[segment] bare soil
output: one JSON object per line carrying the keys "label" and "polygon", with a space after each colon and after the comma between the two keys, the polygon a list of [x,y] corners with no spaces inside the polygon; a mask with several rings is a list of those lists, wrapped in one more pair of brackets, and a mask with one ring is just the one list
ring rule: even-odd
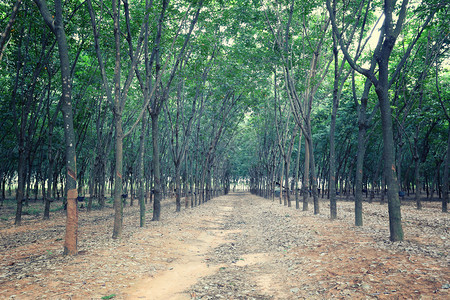
{"label": "bare soil", "polygon": [[116,240],[111,239],[113,216],[112,208],[89,212],[80,210],[79,255],[70,258],[62,255],[65,220],[64,212],[53,213],[51,221],[44,221],[35,216],[24,216],[23,226],[12,226],[12,218],[0,221],[0,299],[235,299],[450,299],[449,214],[441,213],[439,203],[425,203],[421,212],[407,204],[402,207],[405,241],[393,243],[389,241],[387,205],[364,203],[364,227],[353,227],[353,202],[338,201],[338,220],[329,220],[328,202],[321,202],[321,214],[316,215],[245,193],[235,193],[219,197],[197,207],[176,214],[172,198],[163,203],[162,222],[147,222],[146,228],[139,228],[139,210],[136,206],[124,208],[124,227],[122,239]]}

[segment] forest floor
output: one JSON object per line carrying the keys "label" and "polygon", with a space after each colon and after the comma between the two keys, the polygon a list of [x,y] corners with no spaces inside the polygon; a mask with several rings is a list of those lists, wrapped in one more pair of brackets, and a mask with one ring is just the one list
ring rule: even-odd
{"label": "forest floor", "polygon": [[338,201],[338,220],[329,220],[329,207],[327,202],[321,202],[321,214],[315,216],[311,211],[297,210],[272,201],[245,193],[233,193],[212,200],[200,206],[174,213],[173,199],[164,201],[161,222],[147,222],[146,228],[139,228],[139,211],[137,206],[125,207],[123,237],[118,240],[111,239],[113,216],[112,208],[88,212],[81,208],[79,219],[79,255],[70,258],[62,255],[65,221],[64,212],[53,213],[50,221],[42,221],[38,216],[25,216],[21,227],[12,226],[13,219],[2,218],[0,226],[0,299],[256,299],[450,299],[450,236],[449,232],[450,216],[441,212],[439,203],[424,203],[423,211],[416,211],[412,205],[406,204],[401,208],[406,241],[393,243],[389,241],[387,205],[364,203],[364,227],[353,226],[353,202]]}

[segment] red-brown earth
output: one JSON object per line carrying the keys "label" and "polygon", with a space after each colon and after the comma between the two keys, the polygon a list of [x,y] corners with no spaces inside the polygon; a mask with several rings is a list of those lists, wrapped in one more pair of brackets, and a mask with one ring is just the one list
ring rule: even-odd
{"label": "red-brown earth", "polygon": [[407,203],[401,207],[405,238],[403,242],[389,242],[387,205],[364,203],[364,227],[353,226],[353,202],[338,201],[338,220],[329,220],[328,202],[321,202],[321,214],[317,215],[285,206],[273,201],[245,193],[235,193],[219,197],[194,208],[175,213],[172,199],[164,201],[161,222],[147,222],[146,228],[139,228],[139,210],[137,206],[125,207],[123,236],[118,240],[111,239],[113,216],[112,208],[88,212],[80,209],[79,234],[79,255],[70,258],[62,255],[65,220],[64,211],[53,213],[50,221],[43,221],[40,217],[31,215],[24,216],[23,225],[19,227],[12,225],[13,217],[6,218],[8,211],[2,207],[0,226],[0,299],[152,299],[450,299],[449,236],[450,215],[440,212],[439,203],[426,202],[420,212]]}

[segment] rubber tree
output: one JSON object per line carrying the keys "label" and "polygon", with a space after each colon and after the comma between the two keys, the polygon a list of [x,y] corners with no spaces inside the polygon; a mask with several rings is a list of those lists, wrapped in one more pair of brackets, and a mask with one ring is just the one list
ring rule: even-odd
{"label": "rubber tree", "polygon": [[[340,98],[344,84],[350,74],[350,69],[346,69],[344,75],[343,73],[346,65],[345,58],[339,61],[338,43],[334,34],[333,35],[333,50],[334,70],[333,93],[332,110],[330,123],[329,142],[330,146],[329,157],[329,185],[330,207],[330,219],[337,219],[336,188],[335,184],[336,180],[335,134],[337,111],[338,111]],[[348,29],[350,38],[353,39],[357,28],[355,27]],[[356,18],[361,19],[361,9],[357,10]],[[333,10],[336,15],[336,6],[334,1],[333,4]],[[357,183],[357,191],[360,189]],[[361,44],[361,37],[359,40],[359,44]]]}
{"label": "rubber tree", "polygon": [[[178,50],[170,72],[167,79],[163,82],[161,79],[168,62],[175,53],[169,53],[163,68],[161,68],[161,47],[159,47],[167,9],[169,2],[168,0],[164,0],[159,18],[155,45],[159,46],[154,48],[152,54],[155,59],[155,75],[157,83],[161,80],[161,85],[155,84],[156,89],[155,96],[151,98],[149,106],[149,113],[151,117],[152,128],[153,161],[154,183],[154,189],[153,216],[152,221],[160,221],[162,192],[161,173],[161,161],[159,145],[160,140],[159,135],[158,120],[164,104],[168,98],[171,85],[183,58],[193,31],[198,19],[201,10],[203,6],[203,1],[198,2],[191,18],[189,28],[186,32],[182,46]],[[174,45],[186,18],[191,11],[188,9],[185,15],[172,43],[172,49],[174,49]]]}
{"label": "rubber tree", "polygon": [[[101,74],[102,80],[102,86],[114,115],[115,145],[114,184],[114,205],[115,213],[112,237],[115,239],[120,238],[123,226],[123,203],[122,199],[123,183],[123,139],[130,134],[141,119],[143,115],[142,110],[134,124],[128,131],[124,132],[122,118],[124,111],[124,107],[128,97],[128,93],[134,76],[136,67],[139,61],[138,57],[140,55],[144,38],[145,25],[149,15],[148,10],[141,22],[135,48],[130,46],[128,50],[128,55],[131,61],[124,84],[121,83],[122,77],[122,57],[121,53],[122,45],[122,33],[120,29],[119,16],[120,1],[113,0],[111,3],[112,7],[112,13],[114,44],[114,64],[113,87],[111,89],[107,76],[106,68],[100,47],[99,36],[95,13],[91,1],[89,0],[87,2],[94,39],[94,45]],[[131,42],[130,14],[128,1],[123,1],[128,46]]]}
{"label": "rubber tree", "polygon": [[[447,149],[446,158],[444,163],[443,186],[442,208],[442,212],[448,213],[449,191],[449,179],[450,157],[450,115],[448,111],[448,107],[444,104],[449,102],[444,102],[444,101],[440,87],[438,72],[439,74],[439,64],[436,62],[435,81],[436,89],[439,101],[443,111],[448,124],[448,128]],[[448,92],[445,94],[448,95]]]}
{"label": "rubber tree", "polygon": [[[295,121],[302,131],[305,143],[305,156],[303,186],[303,210],[308,210],[308,196],[311,190],[313,198],[314,214],[319,214],[320,210],[317,192],[317,181],[311,123],[311,116],[313,100],[327,73],[332,59],[327,50],[329,19],[323,15],[311,14],[311,4],[302,3],[295,5],[295,1],[291,1],[286,10],[285,25],[281,27],[282,22],[279,11],[275,11],[276,21],[271,21],[267,15],[267,22],[278,49],[284,71],[285,82],[288,95]],[[292,24],[296,25],[301,35],[301,39],[292,39]],[[292,54],[296,51],[302,51],[301,60],[295,61]],[[298,72],[294,67],[294,63],[300,67]],[[301,75],[296,73],[301,71]],[[318,9],[324,8],[314,7]]]}
{"label": "rubber tree", "polygon": [[[337,38],[342,52],[350,66],[361,74],[367,77],[374,85],[380,107],[382,127],[384,171],[384,175],[386,179],[389,215],[390,241],[403,241],[403,230],[401,222],[401,212],[395,163],[395,148],[393,134],[391,110],[389,92],[390,87],[400,71],[410,53],[413,46],[433,17],[435,10],[430,11],[429,15],[424,21],[416,34],[415,39],[411,42],[402,58],[391,76],[389,71],[390,63],[390,57],[399,36],[402,30],[407,14],[409,0],[403,0],[400,5],[396,5],[396,1],[390,0],[385,0],[382,5],[382,11],[384,18],[377,46],[373,52],[370,66],[377,65],[377,70],[364,68],[356,63],[347,50],[345,46],[347,42],[345,41],[341,31],[337,26],[336,17],[331,5],[331,0],[327,0],[326,4],[331,20],[333,31]],[[393,17],[395,12],[397,16],[395,21]]]}
{"label": "rubber tree", "polygon": [[[283,176],[285,180],[284,185],[285,196],[284,197],[284,205],[291,207],[290,193],[289,180],[289,176],[291,157],[293,147],[299,128],[296,123],[291,131],[291,116],[292,116],[290,103],[284,106],[284,110],[282,113],[281,108],[282,104],[277,104],[278,100],[277,93],[277,81],[276,70],[274,76],[274,81],[275,119],[275,125],[277,136],[278,146],[281,156],[283,159],[281,162],[282,166],[282,170],[280,176],[280,205],[283,197]],[[283,115],[287,116],[284,124],[282,118]],[[280,127],[285,124],[285,128],[281,131]],[[280,120],[279,122],[277,117],[278,115]]]}
{"label": "rubber tree", "polygon": [[[203,91],[208,75],[213,63],[217,46],[213,46],[212,55],[206,60],[206,64],[200,77],[194,76],[195,78],[199,78],[195,84],[196,84],[194,96],[192,98],[191,109],[187,117],[187,121],[183,119],[187,112],[184,107],[185,98],[183,95],[184,80],[183,79],[184,76],[180,76],[179,82],[177,88],[177,92],[174,118],[167,105],[166,106],[166,110],[171,129],[170,140],[170,148],[175,171],[175,178],[176,210],[177,212],[181,211],[181,167],[185,157],[191,134],[193,121],[195,120],[198,103],[197,102]],[[185,71],[189,55],[188,55],[184,64],[181,64],[180,68],[180,72]]]}
{"label": "rubber tree", "polygon": [[73,121],[72,102],[71,104],[72,84],[71,71],[69,59],[69,51],[64,26],[62,13],[63,9],[61,0],[55,0],[54,4],[55,8],[54,18],[52,15],[45,0],[35,0],[38,7],[45,22],[56,37],[58,45],[62,86],[61,109],[63,116],[65,143],[65,162],[67,175],[66,179],[67,201],[67,208],[66,229],[64,247],[64,255],[77,255],[78,218],[77,197],[78,196],[77,187],[76,153],[75,150],[76,145]]}

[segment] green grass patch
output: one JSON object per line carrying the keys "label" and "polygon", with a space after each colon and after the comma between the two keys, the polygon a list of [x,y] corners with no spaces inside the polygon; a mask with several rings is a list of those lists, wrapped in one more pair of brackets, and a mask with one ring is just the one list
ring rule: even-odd
{"label": "green grass patch", "polygon": [[110,299],[114,299],[112,298],[116,297],[116,294],[110,294],[112,295],[104,296],[100,299],[106,299],[104,300]]}

